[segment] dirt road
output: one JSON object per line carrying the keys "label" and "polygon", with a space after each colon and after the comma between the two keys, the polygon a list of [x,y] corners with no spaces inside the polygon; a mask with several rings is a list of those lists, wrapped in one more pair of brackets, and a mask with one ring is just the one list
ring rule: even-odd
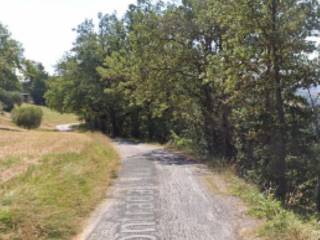
{"label": "dirt road", "polygon": [[108,200],[97,210],[88,227],[84,232],[80,239],[95,240],[157,240],[233,240],[240,239],[241,231],[251,224],[237,204],[237,200],[230,197],[217,195],[213,193],[203,179],[210,173],[205,166],[170,153],[158,147],[141,144],[132,144],[125,142],[118,142],[116,144],[123,158],[123,166],[118,179],[109,192]]}
{"label": "dirt road", "polygon": [[58,131],[63,132],[70,132],[74,130],[73,128],[79,125],[79,123],[72,123],[70,124],[64,124],[58,125],[54,128]]}

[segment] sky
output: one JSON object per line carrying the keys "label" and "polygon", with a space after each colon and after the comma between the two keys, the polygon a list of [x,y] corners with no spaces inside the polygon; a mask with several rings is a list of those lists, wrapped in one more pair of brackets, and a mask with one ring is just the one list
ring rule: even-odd
{"label": "sky", "polygon": [[54,73],[54,66],[62,57],[66,51],[70,50],[75,39],[76,35],[72,30],[86,18],[96,18],[98,12],[107,13],[113,13],[115,10],[119,16],[123,15],[130,4],[136,3],[136,0],[1,0],[0,15],[0,22],[8,27],[9,30],[12,34],[13,38],[21,42],[25,50],[24,55],[29,59],[43,63],[49,73]]}
{"label": "sky", "polygon": [[136,2],[136,0],[1,0],[0,15],[0,22],[8,27],[9,30],[12,34],[13,38],[22,43],[24,50],[24,55],[29,59],[43,63],[49,73],[54,73],[54,66],[57,62],[63,56],[65,52],[71,49],[72,43],[75,39],[76,35],[72,30],[86,18],[96,18],[98,12],[107,13],[113,13],[115,10],[119,16],[123,15],[129,5]]}

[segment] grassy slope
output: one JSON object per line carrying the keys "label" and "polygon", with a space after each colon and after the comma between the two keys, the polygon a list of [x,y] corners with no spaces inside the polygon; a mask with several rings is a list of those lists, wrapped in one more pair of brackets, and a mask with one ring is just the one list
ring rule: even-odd
{"label": "grassy slope", "polygon": [[35,164],[45,155],[49,153],[78,153],[92,140],[86,135],[78,133],[64,133],[44,131],[8,131],[0,130],[0,182],[7,180],[26,170],[28,166]]}
{"label": "grassy slope", "polygon": [[11,122],[10,115],[7,113],[2,113],[4,114],[0,114],[0,125],[7,126],[13,126],[15,125]]}
{"label": "grassy slope", "polygon": [[[81,223],[105,196],[105,192],[112,178],[115,177],[119,162],[117,153],[105,136],[97,133],[63,133],[48,131],[23,131],[12,124],[10,120],[10,114],[0,116],[0,125],[8,129],[13,128],[20,131],[12,131],[0,130],[0,240],[6,240],[69,239],[81,229]],[[53,128],[58,124],[78,122],[76,116],[71,114],[60,114],[42,106],[44,114],[43,128]]]}
{"label": "grassy slope", "polygon": [[[0,114],[0,182],[11,178],[20,173],[25,171],[29,165],[37,163],[41,156],[49,152],[70,152],[79,151],[83,145],[85,143],[89,141],[87,136],[77,133],[68,134],[64,133],[51,133],[43,131],[27,131],[16,126],[11,121],[9,113]],[[44,113],[43,118],[42,129],[54,129],[57,124],[72,123],[77,122],[77,117],[72,114],[61,114],[45,107],[41,107]],[[77,142],[77,145],[71,143]]]}
{"label": "grassy slope", "polygon": [[[42,110],[44,114],[41,126],[42,129],[54,129],[56,125],[63,124],[71,123],[75,123],[79,122],[79,120],[77,116],[73,114],[62,114],[52,110],[44,106],[39,106]],[[4,113],[6,114],[0,114],[0,130],[1,128],[14,129],[19,129],[13,122],[12,124],[11,118],[9,113]],[[31,105],[29,104],[23,104],[26,105]]]}
{"label": "grassy slope", "polygon": [[15,124],[11,121],[10,114],[8,113],[0,113],[0,129],[17,130],[19,130],[19,128],[15,126]]}
{"label": "grassy slope", "polygon": [[[28,171],[0,185],[0,239],[8,240],[15,239],[31,240],[38,239],[69,239],[78,232],[82,222],[100,201],[104,198],[106,189],[111,180],[115,175],[118,164],[118,156],[108,141],[103,135],[97,134],[89,134],[91,141],[79,152],[49,153],[42,156],[39,164],[29,167]],[[77,144],[76,140],[73,144]]]}
{"label": "grassy slope", "polygon": [[238,177],[231,169],[219,169],[213,168],[213,173],[218,179],[224,183],[224,187],[221,191],[221,187],[216,184],[211,178],[210,183],[217,192],[236,196],[242,199],[248,208],[248,214],[262,220],[263,224],[257,230],[255,234],[265,240],[320,240],[320,227],[315,220],[304,221],[297,215],[290,211],[283,208],[279,201],[275,200],[271,195],[261,193],[255,184],[251,184]]}
{"label": "grassy slope", "polygon": [[52,110],[46,107],[43,106],[39,107],[41,108],[44,114],[43,117],[43,119],[41,127],[44,128],[55,128],[56,125],[70,123],[75,123],[79,122],[79,120],[77,116],[73,114],[62,114]]}

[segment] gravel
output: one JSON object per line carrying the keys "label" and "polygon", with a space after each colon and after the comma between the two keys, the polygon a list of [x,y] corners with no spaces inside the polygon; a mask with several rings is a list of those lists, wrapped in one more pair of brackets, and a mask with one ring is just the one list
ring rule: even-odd
{"label": "gravel", "polygon": [[79,239],[94,240],[157,240],[234,240],[241,239],[240,234],[243,229],[250,224],[250,219],[246,218],[243,210],[238,206],[238,201],[232,197],[218,195],[211,191],[202,179],[210,173],[206,166],[193,161],[187,160],[180,156],[168,152],[160,147],[143,144],[134,144],[124,141],[120,141],[115,143],[123,159],[122,168],[115,183],[108,192],[107,200],[95,212],[87,227]]}

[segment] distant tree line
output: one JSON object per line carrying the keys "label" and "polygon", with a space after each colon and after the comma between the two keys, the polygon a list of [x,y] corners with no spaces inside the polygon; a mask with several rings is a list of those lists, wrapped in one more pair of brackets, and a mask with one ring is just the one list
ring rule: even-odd
{"label": "distant tree line", "polygon": [[286,204],[305,210],[320,209],[320,182],[319,135],[315,129],[319,120],[306,98],[296,93],[301,89],[308,89],[319,84],[319,57],[309,57],[319,50],[309,37],[319,34],[320,24],[319,2],[311,0],[288,0],[284,1],[270,0],[183,0],[181,4],[152,3],[148,0],[139,0],[136,4],[130,6],[125,16],[120,19],[114,15],[99,14],[97,27],[92,20],[86,20],[76,28],[77,37],[73,47],[57,65],[57,76],[51,80],[46,97],[49,105],[63,112],[74,112],[83,118],[89,127],[101,130],[113,136],[132,137],[166,142],[173,137],[182,139],[203,154],[216,156],[237,167],[239,174],[255,181],[264,189],[273,189],[276,196]]}
{"label": "distant tree line", "polygon": [[15,104],[20,104],[23,100],[22,93],[30,94],[35,104],[39,104],[41,105],[45,104],[44,94],[47,90],[46,83],[49,77],[41,63],[39,63],[29,60],[24,57],[22,45],[17,41],[13,39],[10,33],[6,27],[0,23],[0,106],[0,110],[11,111]]}

